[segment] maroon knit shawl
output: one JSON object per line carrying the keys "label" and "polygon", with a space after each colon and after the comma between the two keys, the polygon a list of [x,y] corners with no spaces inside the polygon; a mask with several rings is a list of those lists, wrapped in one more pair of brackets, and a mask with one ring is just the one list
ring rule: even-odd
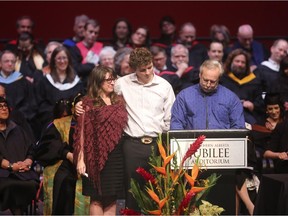
{"label": "maroon knit shawl", "polygon": [[104,167],[109,154],[115,147],[118,144],[123,132],[124,127],[126,126],[128,117],[123,98],[121,97],[116,104],[97,107],[93,105],[93,100],[87,97],[83,97],[83,105],[85,113],[79,117],[74,136],[74,162],[78,162],[78,155],[83,145],[84,160],[86,167],[86,171],[90,179],[94,184],[101,195],[100,173]]}

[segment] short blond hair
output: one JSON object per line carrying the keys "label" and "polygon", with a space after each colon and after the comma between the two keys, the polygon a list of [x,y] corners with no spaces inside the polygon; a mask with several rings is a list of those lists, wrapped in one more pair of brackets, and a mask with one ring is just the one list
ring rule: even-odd
{"label": "short blond hair", "polygon": [[223,68],[222,63],[218,62],[220,61],[214,60],[205,60],[200,67],[200,73],[201,75],[205,67],[205,69],[218,69],[220,72],[220,76],[222,76],[224,72]]}

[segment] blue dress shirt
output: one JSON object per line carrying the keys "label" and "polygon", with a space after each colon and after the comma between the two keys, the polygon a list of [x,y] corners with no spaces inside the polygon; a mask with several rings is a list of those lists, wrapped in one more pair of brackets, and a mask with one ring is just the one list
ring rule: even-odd
{"label": "blue dress shirt", "polygon": [[172,108],[171,124],[170,129],[173,130],[180,130],[215,129],[241,129],[245,128],[245,122],[243,112],[243,108],[242,104],[237,95],[228,89],[223,86],[219,85],[215,91],[211,93],[206,93],[202,91],[200,85],[196,84],[181,91],[177,96]]}

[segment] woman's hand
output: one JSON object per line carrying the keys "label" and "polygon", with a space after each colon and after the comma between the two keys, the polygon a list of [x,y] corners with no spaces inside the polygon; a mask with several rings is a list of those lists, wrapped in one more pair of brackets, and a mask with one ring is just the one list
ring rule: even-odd
{"label": "woman's hand", "polygon": [[76,116],[79,116],[85,112],[82,105],[82,101],[80,101],[76,103],[75,108],[75,112]]}
{"label": "woman's hand", "polygon": [[73,153],[69,152],[68,152],[66,156],[67,159],[72,163],[73,163]]}
{"label": "woman's hand", "polygon": [[84,175],[86,171],[86,166],[84,162],[84,160],[79,160],[77,164],[77,173],[80,175]]}
{"label": "woman's hand", "polygon": [[[25,172],[30,170],[31,168],[31,166],[33,162],[31,159],[28,158],[23,161],[19,161],[16,163],[19,170],[19,172]],[[13,167],[14,169],[14,164]]]}

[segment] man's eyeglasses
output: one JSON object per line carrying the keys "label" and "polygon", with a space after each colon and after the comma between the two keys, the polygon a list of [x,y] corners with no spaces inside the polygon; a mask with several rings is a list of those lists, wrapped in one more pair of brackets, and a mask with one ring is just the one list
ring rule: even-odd
{"label": "man's eyeglasses", "polygon": [[6,104],[0,104],[0,110],[4,110],[5,109],[3,108],[8,109],[8,105]]}
{"label": "man's eyeglasses", "polygon": [[66,57],[61,57],[54,59],[57,61],[55,62],[67,61],[69,59]]}
{"label": "man's eyeglasses", "polygon": [[113,80],[115,83],[116,79],[117,78],[107,78],[109,79],[104,79],[104,81],[105,81],[109,84],[111,84]]}
{"label": "man's eyeglasses", "polygon": [[219,80],[214,80],[216,81],[210,80],[209,80],[202,78],[202,79],[205,84],[209,84],[208,83],[212,86],[213,86],[217,85]]}

